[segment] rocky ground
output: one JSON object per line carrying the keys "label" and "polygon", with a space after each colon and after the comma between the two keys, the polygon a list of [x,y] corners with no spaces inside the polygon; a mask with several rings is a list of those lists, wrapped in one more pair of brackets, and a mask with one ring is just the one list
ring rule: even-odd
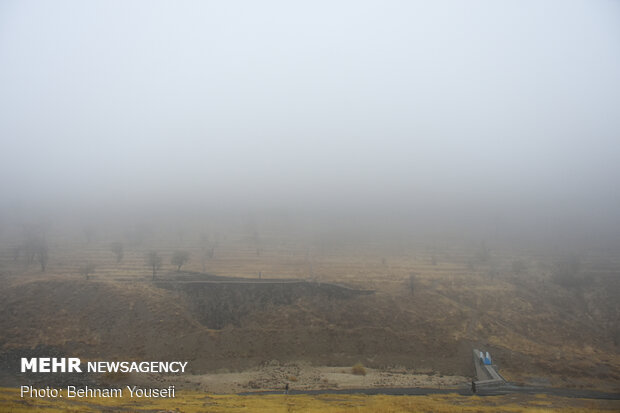
{"label": "rocky ground", "polygon": [[148,386],[174,384],[177,388],[186,389],[194,389],[219,394],[283,390],[288,383],[291,390],[306,390],[387,387],[425,387],[440,388],[457,387],[467,385],[470,379],[462,376],[450,376],[426,374],[403,368],[397,368],[384,370],[364,368],[365,374],[354,374],[351,367],[312,366],[304,363],[280,363],[275,360],[255,369],[238,372],[229,372],[221,371],[210,374],[171,376],[142,375],[126,378],[132,383]]}

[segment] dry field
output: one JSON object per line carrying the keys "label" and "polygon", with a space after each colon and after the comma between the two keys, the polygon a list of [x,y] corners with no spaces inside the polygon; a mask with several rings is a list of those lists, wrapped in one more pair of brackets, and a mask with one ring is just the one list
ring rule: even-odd
{"label": "dry field", "polygon": [[70,401],[66,399],[39,399],[34,401],[21,399],[17,390],[11,389],[0,389],[0,408],[2,412],[13,413],[42,412],[88,412],[95,411],[118,412],[182,412],[186,413],[213,412],[354,412],[362,413],[389,412],[434,412],[441,413],[464,412],[488,413],[503,412],[531,412],[535,413],[566,412],[609,412],[618,411],[620,405],[618,401],[604,401],[555,397],[520,395],[485,397],[467,397],[455,395],[413,396],[402,396],[324,395],[319,396],[297,395],[244,396],[226,395],[212,395],[196,392],[183,392],[174,399],[156,399],[146,400],[127,397],[115,399],[88,398],[77,401]]}
{"label": "dry field", "polygon": [[[80,230],[49,236],[50,260],[45,274],[33,263],[26,266],[22,257],[13,257],[13,248],[20,240],[19,233],[4,237],[0,249],[0,309],[5,316],[0,322],[0,345],[4,353],[42,346],[85,358],[188,359],[194,375],[251,371],[273,362],[313,366],[351,366],[358,362],[381,371],[399,370],[431,377],[454,376],[465,382],[472,376],[471,347],[489,348],[506,379],[517,382],[617,391],[620,387],[620,361],[617,324],[620,262],[616,255],[590,252],[581,255],[581,275],[588,278],[587,286],[574,289],[553,282],[555,254],[453,242],[425,242],[387,235],[376,237],[330,229],[288,231],[276,223],[258,231],[243,224],[216,227],[210,231],[164,227],[141,236],[101,226],[89,242]],[[189,272],[235,277],[308,280],[307,286],[296,292],[244,292],[233,286],[212,292],[187,287],[164,288],[153,281],[144,257],[149,250],[157,250],[164,259],[156,280],[181,278]],[[317,286],[328,283],[375,290],[374,294],[342,299],[321,293]],[[174,251],[185,250],[191,255],[179,274],[169,260]],[[118,240],[125,244],[124,259],[117,264],[109,245]],[[87,281],[79,271],[88,262],[96,269]],[[251,389],[250,379],[237,383],[239,389]],[[201,390],[214,391],[206,385]]]}

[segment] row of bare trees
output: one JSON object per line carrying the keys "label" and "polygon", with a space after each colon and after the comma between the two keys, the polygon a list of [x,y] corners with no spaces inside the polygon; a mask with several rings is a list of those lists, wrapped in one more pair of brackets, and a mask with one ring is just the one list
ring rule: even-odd
{"label": "row of bare trees", "polygon": [[[153,250],[146,253],[146,265],[152,269],[153,279],[154,279],[157,273],[162,267],[163,260],[159,252]],[[181,270],[182,266],[186,264],[189,260],[190,255],[187,251],[181,250],[174,252],[171,258],[171,264],[177,267],[177,271]],[[117,265],[124,259],[124,245],[120,242],[115,242],[110,245],[110,251],[115,254]],[[212,255],[212,249],[211,251],[211,257]]]}
{"label": "row of bare trees", "polygon": [[[157,272],[161,269],[163,260],[160,254],[156,251],[149,251],[146,256],[146,260],[147,266],[152,269],[152,273],[153,279],[155,279]],[[189,260],[190,254],[186,251],[175,251],[171,258],[171,264],[177,266],[177,273],[181,270],[182,266],[186,264]]]}
{"label": "row of bare trees", "polygon": [[35,262],[37,262],[41,267],[42,272],[46,271],[47,266],[49,259],[49,249],[46,237],[45,229],[40,226],[33,225],[31,226],[24,226],[24,240],[22,244],[18,245],[13,248],[13,260],[18,261],[23,254],[27,266]]}
{"label": "row of bare trees", "polygon": [[[157,272],[161,269],[163,261],[162,256],[156,251],[149,251],[146,255],[146,265],[152,269],[153,279],[155,279]],[[186,251],[175,251],[172,256],[171,263],[177,267],[177,271],[179,272],[184,264],[186,264],[189,260],[189,253]],[[117,264],[121,262],[124,256],[124,249],[123,244],[119,242],[115,242],[110,245],[110,249],[115,255]],[[95,265],[91,263],[87,263],[79,268],[79,272],[88,280],[95,271]]]}
{"label": "row of bare trees", "polygon": [[[38,262],[41,267],[42,272],[46,271],[49,260],[49,248],[44,232],[36,228],[26,227],[24,230],[24,243],[13,247],[13,260],[18,261],[23,255],[26,265]],[[146,265],[152,269],[154,279],[157,272],[161,269],[163,260],[160,254],[156,251],[149,251],[146,256]],[[181,271],[182,267],[189,261],[190,255],[187,251],[180,250],[174,252],[171,258],[171,264],[177,267],[177,271]],[[114,254],[117,264],[121,263],[124,257],[124,246],[122,242],[114,242],[109,245],[109,250]],[[78,268],[79,273],[88,280],[95,271],[96,267],[93,263],[88,262]],[[213,247],[204,256],[213,257]]]}

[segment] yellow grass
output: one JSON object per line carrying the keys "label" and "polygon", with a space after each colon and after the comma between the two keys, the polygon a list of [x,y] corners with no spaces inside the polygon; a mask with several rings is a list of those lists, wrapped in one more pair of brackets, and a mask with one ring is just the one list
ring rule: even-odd
{"label": "yellow grass", "polygon": [[620,406],[619,401],[600,401],[542,396],[516,395],[487,397],[448,395],[415,396],[315,395],[273,395],[257,396],[213,395],[197,392],[184,391],[178,393],[175,399],[141,399],[128,397],[109,399],[102,398],[60,399],[40,399],[20,398],[19,390],[4,388],[0,390],[0,411],[10,413],[43,412],[53,413],[60,412],[90,412],[95,411],[118,412],[143,412],[150,411],[195,413],[200,412],[351,412],[363,413],[380,412],[499,412],[602,412],[617,411]]}

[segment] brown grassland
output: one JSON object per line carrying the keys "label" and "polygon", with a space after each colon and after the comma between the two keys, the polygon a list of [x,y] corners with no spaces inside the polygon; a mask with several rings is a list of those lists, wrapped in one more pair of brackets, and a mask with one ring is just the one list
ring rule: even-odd
{"label": "brown grassland", "polygon": [[[617,403],[524,395],[488,397],[436,396],[241,396],[212,394],[281,389],[286,381],[316,389],[340,387],[338,381],[319,377],[306,380],[303,366],[350,366],[360,363],[369,370],[425,375],[430,379],[417,382],[416,386],[437,385],[443,376],[461,378],[465,387],[473,374],[471,348],[489,348],[506,379],[516,383],[620,391],[620,361],[617,323],[620,262],[616,256],[591,252],[581,255],[580,277],[588,280],[577,288],[559,284],[553,279],[557,257],[554,253],[512,248],[487,249],[483,246],[443,242],[429,243],[395,237],[376,239],[322,229],[312,233],[289,231],[265,224],[258,235],[240,225],[213,231],[206,239],[197,232],[156,231],[140,242],[127,241],[119,231],[100,229],[95,239],[87,243],[78,233],[49,236],[50,258],[46,273],[10,253],[18,237],[4,239],[0,249],[0,349],[4,354],[42,346],[85,359],[108,360],[188,360],[192,377],[208,374],[241,372],[275,363],[296,367],[258,384],[246,378],[222,392],[203,380],[175,380],[184,393],[175,400],[139,401],[129,399],[76,401],[20,400],[13,389],[2,390],[3,406],[11,411],[87,411],[94,408],[115,411],[275,411],[523,411],[577,411],[618,408]],[[226,277],[305,280],[309,283],[295,289],[245,289],[231,284],[204,290],[179,281],[205,273]],[[331,283],[375,292],[371,294],[339,298],[324,293],[320,286]],[[154,281],[144,257],[149,250],[159,251],[164,262]],[[190,259],[178,273],[170,261],[173,251],[188,251]],[[119,239],[125,243],[124,259],[118,264],[108,246]],[[87,280],[79,271],[86,262],[96,267]],[[371,382],[372,386],[390,386],[390,380]]]}
{"label": "brown grassland", "polygon": [[518,395],[485,397],[470,397],[454,395],[408,396],[320,395],[316,396],[304,395],[275,395],[255,396],[213,395],[189,391],[181,392],[176,399],[139,399],[127,397],[114,399],[86,398],[77,400],[57,399],[45,399],[29,400],[21,399],[17,389],[0,389],[0,411],[8,413],[46,412],[50,413],[103,411],[108,412],[177,412],[181,413],[218,412],[355,412],[363,413],[414,412],[430,412],[443,413],[466,412],[488,413],[503,412],[531,412],[535,413],[552,412],[602,412],[617,411],[620,406],[620,401],[591,400],[543,396]]}

